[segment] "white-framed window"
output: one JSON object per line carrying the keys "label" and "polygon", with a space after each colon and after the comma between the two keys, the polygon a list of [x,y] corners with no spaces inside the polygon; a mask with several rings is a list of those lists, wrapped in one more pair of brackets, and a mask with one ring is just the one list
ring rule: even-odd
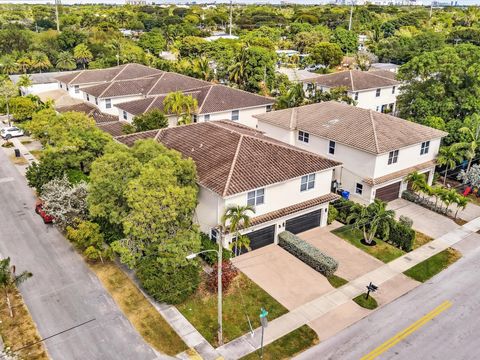
{"label": "white-framed window", "polygon": [[298,134],[298,140],[302,142],[308,143],[309,141],[309,133],[303,131],[299,131]]}
{"label": "white-framed window", "polygon": [[335,141],[330,140],[329,143],[329,148],[328,150],[329,154],[335,154],[335,148],[336,144]]}
{"label": "white-framed window", "polygon": [[354,100],[357,101],[359,97],[359,93],[357,92],[355,92],[354,95]]}
{"label": "white-framed window", "polygon": [[216,228],[212,228],[210,232],[210,239],[215,242],[217,242],[218,238],[218,230]]}
{"label": "white-framed window", "polygon": [[393,164],[398,162],[398,158],[399,150],[396,150],[389,152],[388,163],[388,165]]}
{"label": "white-framed window", "polygon": [[421,146],[420,155],[428,154],[429,150],[430,141],[425,141],[427,142],[422,142]]}
{"label": "white-framed window", "polygon": [[112,107],[111,100],[112,99],[105,99],[105,107],[108,109]]}
{"label": "white-framed window", "polygon": [[98,105],[98,99],[99,98],[95,97],[95,104]]}
{"label": "white-framed window", "polygon": [[272,110],[272,105],[267,105],[266,108],[266,112],[271,112]]}
{"label": "white-framed window", "polygon": [[123,115],[123,119],[126,120],[128,119],[127,113],[124,109],[122,113]]}
{"label": "white-framed window", "polygon": [[86,100],[89,101],[90,99],[89,94],[86,94]]}
{"label": "white-framed window", "polygon": [[63,87],[62,83],[59,83],[60,88],[62,89]]}
{"label": "white-framed window", "polygon": [[359,183],[356,183],[355,189],[355,193],[361,195],[363,194],[363,184]]}
{"label": "white-framed window", "polygon": [[240,120],[239,119],[239,110],[233,110],[231,114],[231,120],[236,121]]}
{"label": "white-framed window", "polygon": [[66,89],[68,92],[69,90],[69,86],[67,84]]}
{"label": "white-framed window", "polygon": [[302,175],[301,181],[301,185],[300,189],[302,192],[305,191],[312,189],[315,187],[315,174],[311,174],[303,176]]}
{"label": "white-framed window", "polygon": [[381,89],[379,88],[377,89],[376,90],[376,97],[380,97],[381,93]]}
{"label": "white-framed window", "polygon": [[193,123],[197,123],[198,121],[198,115],[194,114],[193,117]]}
{"label": "white-framed window", "polygon": [[261,205],[264,204],[265,192],[265,188],[261,188],[248,192],[247,197],[247,204],[253,206]]}
{"label": "white-framed window", "polygon": [[210,121],[210,114],[206,114],[205,116],[204,114],[204,120],[205,122]]}
{"label": "white-framed window", "polygon": [[75,85],[74,87],[74,91],[75,93],[79,93],[80,92],[79,87],[79,85]]}
{"label": "white-framed window", "polygon": [[393,86],[392,89],[392,94],[395,94],[396,88],[396,86]]}

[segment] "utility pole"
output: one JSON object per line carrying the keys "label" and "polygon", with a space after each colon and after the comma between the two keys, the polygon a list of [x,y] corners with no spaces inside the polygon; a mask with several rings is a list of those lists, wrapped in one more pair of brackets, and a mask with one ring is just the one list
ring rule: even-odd
{"label": "utility pole", "polygon": [[223,252],[223,229],[220,229],[219,234],[220,232],[220,238],[218,242],[218,267],[217,271],[218,279],[217,277],[218,285],[218,290],[217,288],[218,296],[218,303],[217,307],[218,315],[217,313],[218,319],[218,342],[219,346],[223,346],[223,328],[222,303],[223,305],[222,298],[222,268],[223,262],[222,258]]}
{"label": "utility pole", "polygon": [[354,2],[352,1],[351,5],[350,14],[349,21],[349,25],[348,30],[351,31],[352,25],[353,10],[354,8]]}
{"label": "utility pole", "polygon": [[429,16],[430,20],[432,18],[433,8],[433,0],[431,2]]}
{"label": "utility pole", "polygon": [[60,2],[62,0],[55,0],[55,10],[56,22],[57,32],[60,32],[59,15],[59,11],[58,6],[59,8]]}
{"label": "utility pole", "polygon": [[229,34],[231,37],[232,33],[232,29],[233,17],[233,4],[232,0],[230,0],[230,8],[229,25]]}

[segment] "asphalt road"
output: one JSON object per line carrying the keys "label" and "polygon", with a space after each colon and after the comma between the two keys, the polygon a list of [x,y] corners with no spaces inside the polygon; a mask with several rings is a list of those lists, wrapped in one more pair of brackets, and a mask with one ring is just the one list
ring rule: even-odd
{"label": "asphalt road", "polygon": [[74,251],[66,239],[50,225],[45,225],[41,219],[34,211],[35,198],[32,191],[0,148],[0,255],[11,258],[18,271],[29,270],[35,275],[19,287],[27,306],[39,330],[41,337],[44,338],[91,320],[86,324],[45,341],[50,358],[57,360],[85,359],[141,359],[156,359],[157,355],[142,339],[123,315],[96,277],[87,267],[80,256]]}
{"label": "asphalt road", "polygon": [[443,359],[467,360],[480,359],[480,348],[478,344],[480,331],[480,288],[479,284],[480,264],[480,235],[474,234],[457,245],[463,250],[466,250],[463,258],[425,284],[418,287],[409,293],[375,312],[366,318],[344,330],[335,336],[299,355],[296,359],[339,359],[343,360],[360,359],[414,323],[446,301],[450,301],[453,305],[380,355],[376,359],[412,360],[419,359]]}

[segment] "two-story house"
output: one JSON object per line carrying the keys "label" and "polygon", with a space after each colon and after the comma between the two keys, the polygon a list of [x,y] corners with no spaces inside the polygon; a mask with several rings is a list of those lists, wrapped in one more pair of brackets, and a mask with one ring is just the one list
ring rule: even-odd
{"label": "two-story house", "polygon": [[[196,219],[202,231],[209,234],[214,239],[219,238],[216,228],[221,222],[222,215],[229,206],[250,205],[255,208],[249,227],[240,231],[251,239],[250,248],[255,249],[276,242],[277,234],[285,230],[297,233],[326,224],[329,202],[339,197],[330,192],[333,171],[340,163],[267,137],[259,131],[226,120],[205,122],[176,127],[150,131],[117,137],[116,140],[129,146],[139,139],[152,138],[194,160],[197,170],[199,193],[198,205],[196,211]],[[232,240],[232,234],[225,238],[224,247]]]}
{"label": "two-story house", "polygon": [[[272,98],[266,97],[221,85],[215,84],[210,84],[198,88],[184,91],[184,95],[189,95],[196,99],[199,107],[193,116],[193,122],[202,122],[228,119],[252,127],[256,127],[256,119],[252,116],[271,111],[274,101]],[[131,123],[134,117],[152,110],[156,109],[164,111],[164,100],[167,95],[158,95],[114,105],[119,109],[120,115],[120,119]],[[170,126],[176,126],[178,118],[173,114],[166,114],[169,120]]]}
{"label": "two-story house", "polygon": [[331,187],[349,191],[352,197],[362,202],[370,203],[376,198],[388,201],[398,198],[407,187],[405,177],[414,170],[427,175],[429,185],[432,183],[435,167],[435,161],[440,145],[441,140],[447,133],[393,116],[332,101],[277,111],[257,116],[259,130],[276,139],[343,163],[340,170],[335,171],[335,182]]}
{"label": "two-story house", "polygon": [[311,93],[317,91],[329,91],[334,88],[342,87],[347,89],[348,94],[355,102],[358,107],[365,109],[370,109],[378,112],[389,113],[394,113],[396,109],[396,100],[400,90],[401,83],[395,79],[395,73],[386,70],[370,71],[349,70],[325,75],[320,75],[313,79],[308,79],[303,81],[306,93]]}

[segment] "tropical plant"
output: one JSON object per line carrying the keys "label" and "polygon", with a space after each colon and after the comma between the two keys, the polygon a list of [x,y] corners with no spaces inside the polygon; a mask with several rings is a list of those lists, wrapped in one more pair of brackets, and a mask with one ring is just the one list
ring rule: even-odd
{"label": "tropical plant", "polygon": [[18,83],[17,81],[17,86],[20,87],[28,88],[29,87],[32,85],[32,80],[30,76],[31,75],[23,74],[19,77]]}
{"label": "tropical plant", "polygon": [[18,95],[18,89],[12,81],[8,80],[5,80],[0,83],[0,96],[4,101],[4,102],[6,109],[7,120],[10,126],[10,105],[11,99],[17,95]]}
{"label": "tropical plant", "polygon": [[460,132],[466,135],[466,140],[457,145],[465,149],[465,155],[468,160],[467,172],[471,166],[477,150],[480,145],[480,115],[474,114],[465,120],[465,126],[459,129],[459,133]]}
{"label": "tropical plant", "polygon": [[426,176],[415,171],[415,172],[410,173],[405,179],[410,185],[411,189],[416,193],[425,191],[428,185],[426,181]]}
{"label": "tropical plant", "polygon": [[25,281],[34,275],[31,272],[25,271],[19,274],[16,274],[16,269],[15,265],[10,265],[10,258],[6,258],[1,260],[0,261],[0,286],[3,288],[6,300],[10,315],[10,317],[14,317],[13,310],[9,297],[9,291],[13,288],[11,287],[17,286]]}
{"label": "tropical plant", "polygon": [[387,210],[386,208],[387,204],[379,199],[375,199],[375,201],[367,206],[363,206],[359,212],[354,212],[347,217],[347,223],[353,222],[354,228],[360,229],[363,233],[364,240],[368,245],[372,244],[375,235],[380,227],[385,238],[389,238],[390,225],[394,219],[395,213],[393,210]]}
{"label": "tropical plant", "polygon": [[243,228],[248,228],[250,224],[250,217],[249,213],[255,213],[254,207],[250,205],[230,205],[226,210],[222,218],[222,226],[225,230],[228,228],[230,233],[235,237],[232,248],[235,256],[238,256],[241,252],[242,247],[249,248],[250,243],[246,236],[241,236],[240,231]]}
{"label": "tropical plant", "polygon": [[179,125],[187,124],[191,122],[191,117],[197,110],[198,106],[198,102],[190,95],[186,95],[179,91],[168,93],[163,102],[165,112],[177,115],[179,117],[178,122]]}
{"label": "tropical plant", "polygon": [[88,45],[82,44],[77,45],[74,49],[73,54],[73,56],[77,63],[81,64],[85,70],[87,64],[93,59],[93,55],[87,46]]}
{"label": "tropical plant", "polygon": [[469,201],[467,197],[463,196],[458,196],[458,197],[455,202],[457,207],[454,218],[456,219],[459,211],[460,209],[463,210],[466,208]]}
{"label": "tropical plant", "polygon": [[448,173],[449,170],[455,168],[457,164],[463,160],[463,157],[460,151],[461,146],[457,144],[453,144],[449,146],[442,146],[439,150],[437,160],[437,164],[441,166],[445,166],[446,167],[444,175],[443,183],[445,186]]}
{"label": "tropical plant", "polygon": [[199,57],[201,58],[194,59],[191,64],[191,67],[193,72],[196,76],[197,77],[202,79],[206,81],[209,81],[213,79],[213,73],[212,68],[211,68],[209,59],[205,57]]}
{"label": "tropical plant", "polygon": [[56,64],[56,68],[60,70],[72,70],[76,68],[76,61],[74,57],[70,52],[66,51],[59,53],[57,59]]}

